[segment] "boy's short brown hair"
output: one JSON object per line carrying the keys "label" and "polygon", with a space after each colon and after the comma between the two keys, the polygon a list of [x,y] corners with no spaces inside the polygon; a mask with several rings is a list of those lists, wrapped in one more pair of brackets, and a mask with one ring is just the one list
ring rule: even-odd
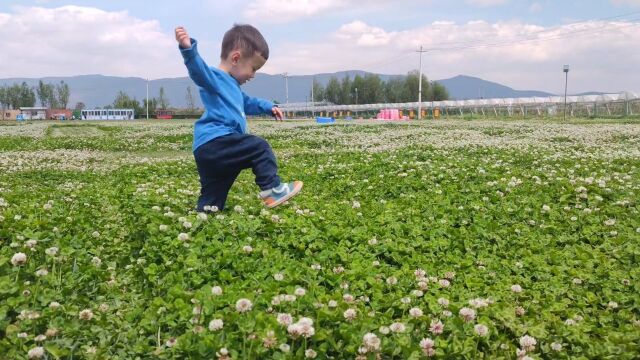
{"label": "boy's short brown hair", "polygon": [[244,56],[252,56],[256,53],[259,53],[266,61],[269,56],[269,50],[267,42],[259,31],[255,27],[248,25],[235,24],[232,28],[225,33],[222,43],[221,56],[222,59],[226,59],[229,54],[238,48]]}

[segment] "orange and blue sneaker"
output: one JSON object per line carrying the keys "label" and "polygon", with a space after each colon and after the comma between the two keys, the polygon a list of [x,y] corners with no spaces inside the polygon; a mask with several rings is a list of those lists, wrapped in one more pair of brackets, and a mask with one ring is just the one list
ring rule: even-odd
{"label": "orange and blue sneaker", "polygon": [[287,183],[282,183],[278,186],[271,189],[260,192],[260,196],[262,199],[266,207],[271,208],[275,207],[283,203],[300,192],[303,186],[303,181],[294,181]]}

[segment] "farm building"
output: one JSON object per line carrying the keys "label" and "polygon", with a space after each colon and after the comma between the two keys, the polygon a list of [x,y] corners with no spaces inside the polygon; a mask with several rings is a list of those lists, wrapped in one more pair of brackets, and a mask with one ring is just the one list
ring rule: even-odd
{"label": "farm building", "polygon": [[23,116],[24,120],[43,120],[47,119],[47,108],[45,107],[21,107],[20,112]]}
{"label": "farm building", "polygon": [[2,116],[0,116],[0,120],[15,120],[17,119],[17,115],[20,114],[20,110],[13,110],[5,109],[7,110],[2,111]]}

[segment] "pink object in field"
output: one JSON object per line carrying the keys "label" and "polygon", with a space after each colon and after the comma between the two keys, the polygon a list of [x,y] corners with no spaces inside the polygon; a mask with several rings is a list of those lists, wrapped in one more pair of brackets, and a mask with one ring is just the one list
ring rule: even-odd
{"label": "pink object in field", "polygon": [[376,118],[379,120],[397,120],[406,119],[406,116],[400,117],[400,111],[397,109],[384,109],[380,110]]}

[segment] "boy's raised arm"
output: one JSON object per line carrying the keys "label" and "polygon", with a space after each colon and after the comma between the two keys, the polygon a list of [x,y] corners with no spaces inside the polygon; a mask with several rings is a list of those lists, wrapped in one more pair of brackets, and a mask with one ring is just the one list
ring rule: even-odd
{"label": "boy's raised arm", "polygon": [[246,114],[250,115],[271,114],[277,120],[282,121],[283,114],[281,110],[271,102],[266,100],[254,97],[250,97],[243,92],[244,102],[244,109]]}
{"label": "boy's raised arm", "polygon": [[188,33],[183,27],[180,26],[175,29],[175,37],[186,65],[191,79],[199,86],[213,92],[217,92],[217,90],[213,76],[209,67],[199,55],[197,49],[197,42],[195,39],[191,39]]}

